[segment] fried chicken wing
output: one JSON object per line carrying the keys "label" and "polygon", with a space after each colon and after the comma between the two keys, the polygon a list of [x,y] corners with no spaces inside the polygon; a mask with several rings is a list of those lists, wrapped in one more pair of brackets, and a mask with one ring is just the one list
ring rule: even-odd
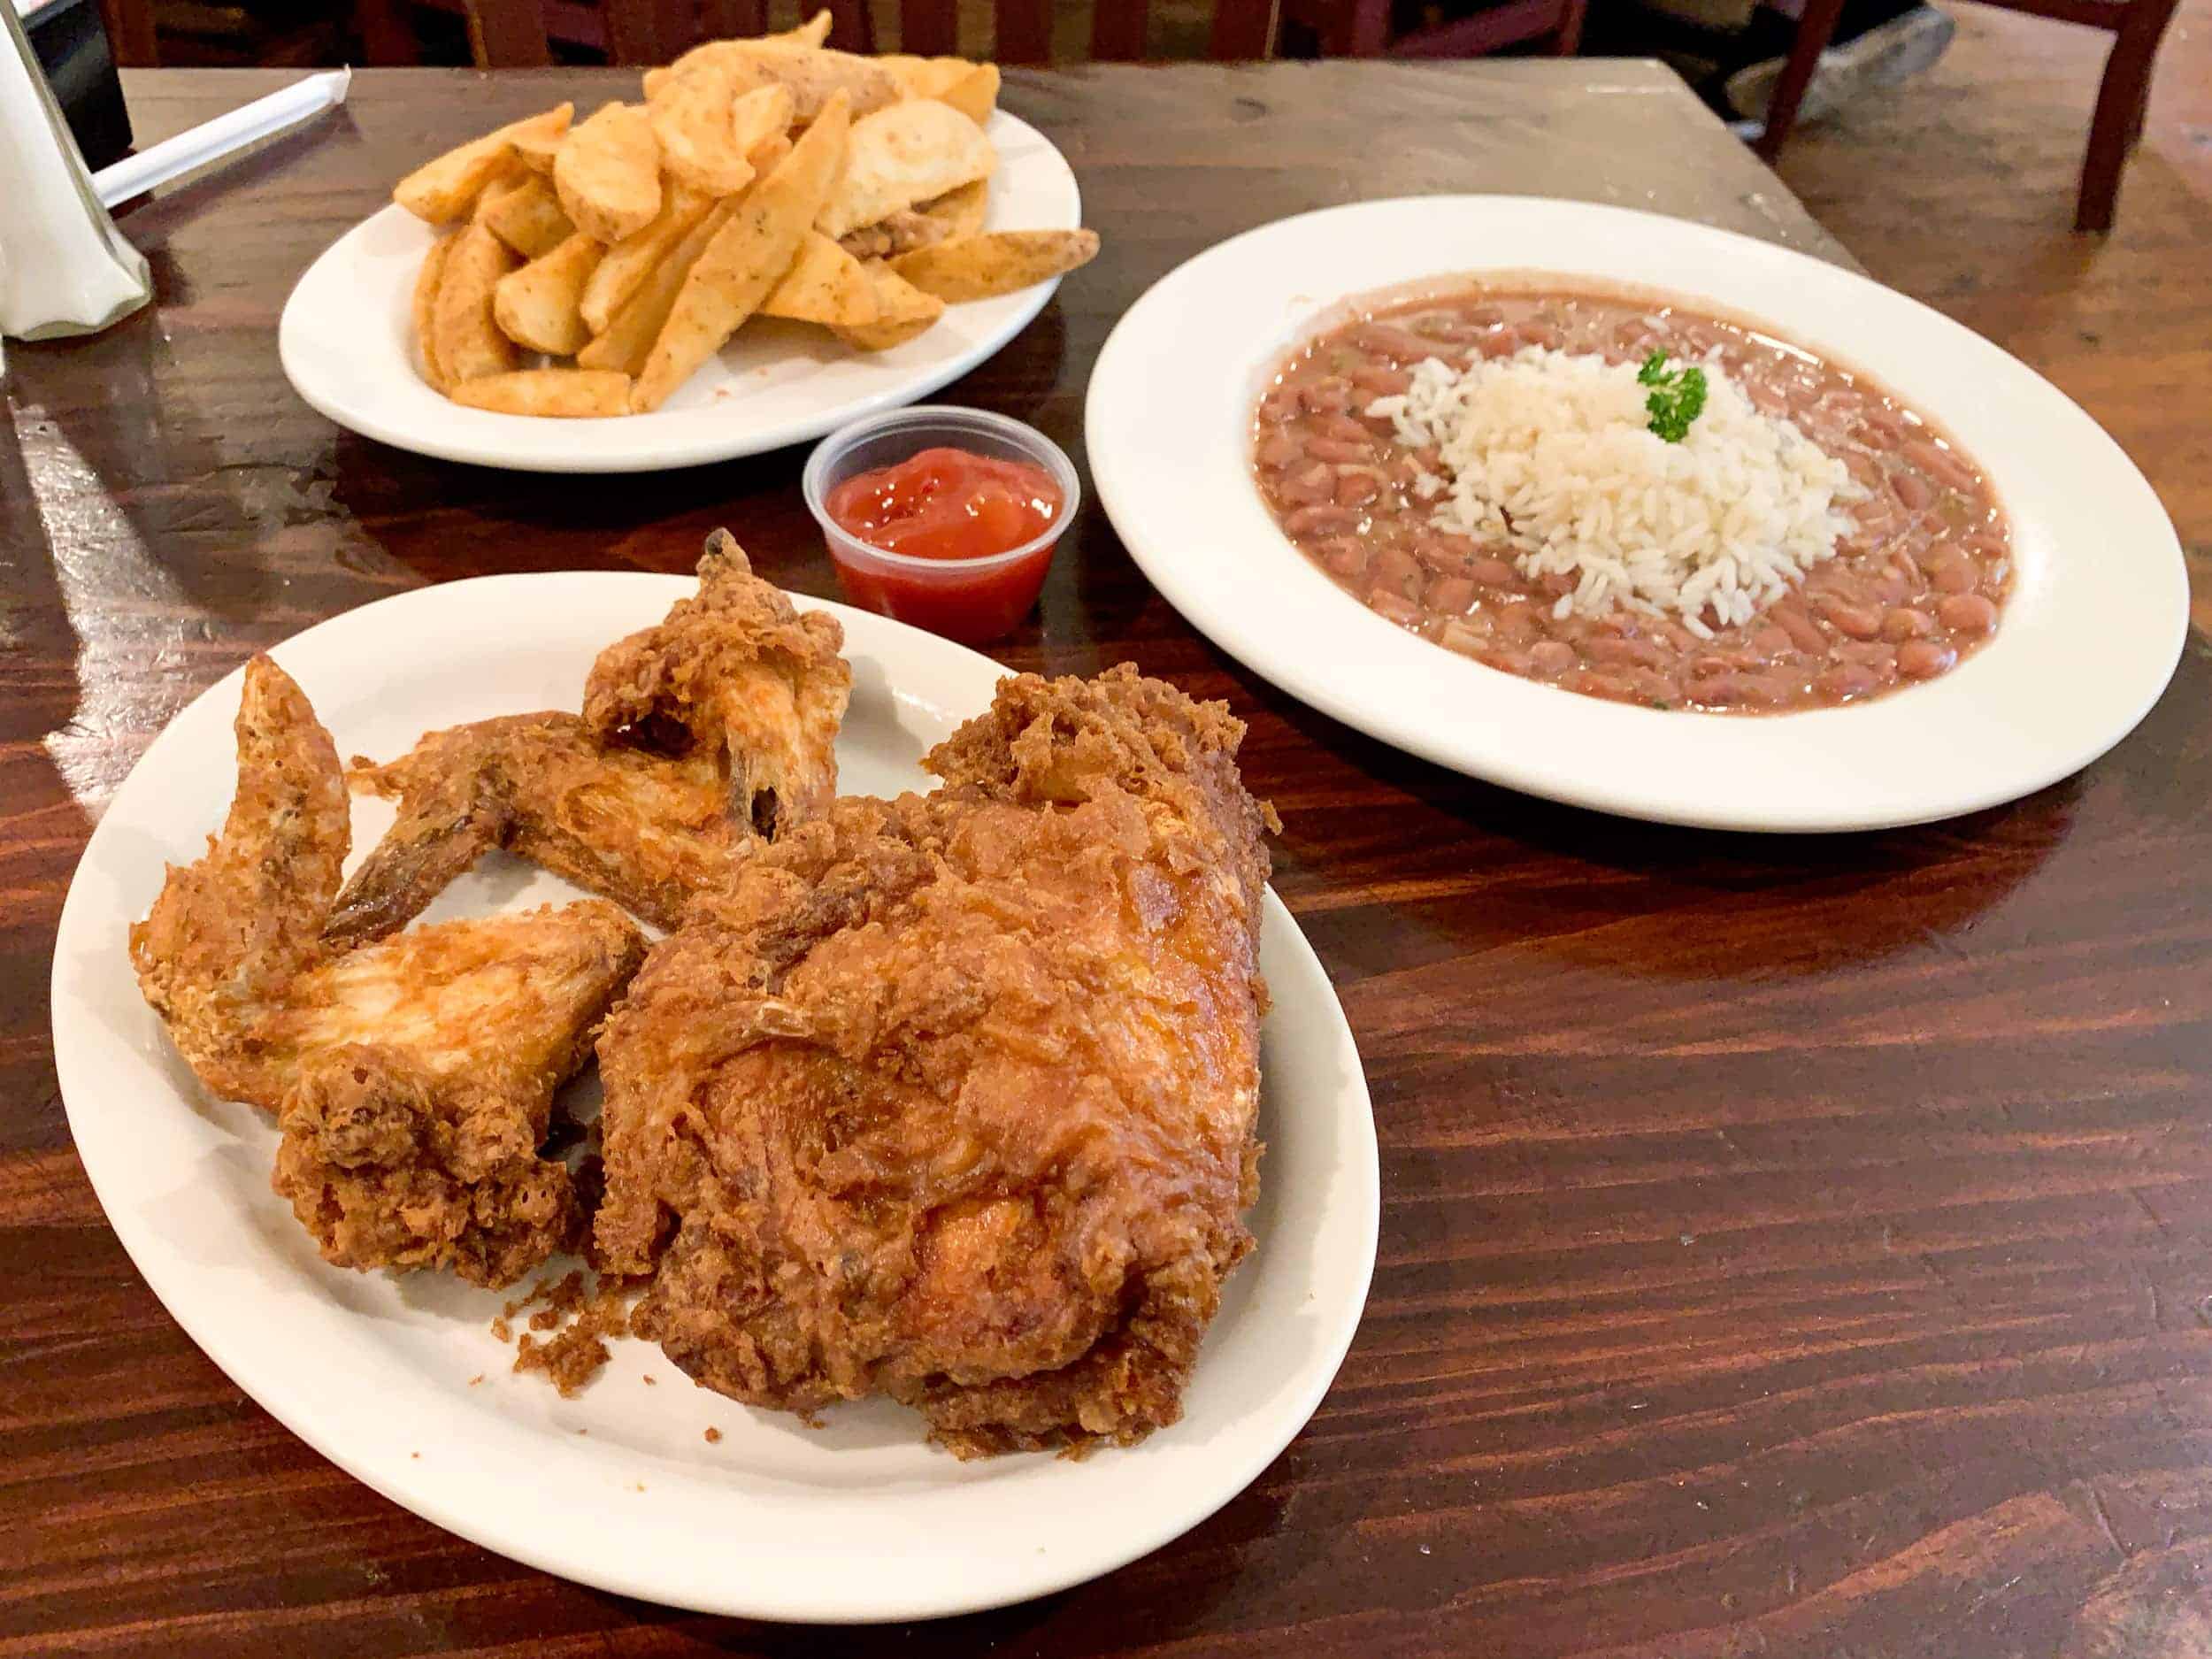
{"label": "fried chicken wing", "polygon": [[277,1114],[285,1133],[276,1181],[332,1260],[356,1266],[446,1265],[484,1282],[504,1283],[572,1240],[579,1218],[565,1167],[538,1158],[555,1089],[588,1057],[591,1033],[643,957],[642,936],[615,907],[596,901],[518,916],[445,923],[348,952],[323,940],[350,833],[336,750],[296,685],[265,657],[250,664],[238,721],[239,783],[224,830],[197,864],[171,870],[147,919],[131,929],[130,947],[143,992],[209,1088]]}
{"label": "fried chicken wing", "polygon": [[326,937],[342,949],[380,938],[403,926],[488,850],[500,847],[613,900],[655,926],[673,928],[693,893],[721,884],[744,845],[819,811],[835,794],[834,744],[850,689],[839,624],[822,612],[799,616],[783,593],[757,576],[728,532],[716,531],[699,567],[699,593],[677,603],[664,621],[603,651],[587,682],[584,717],[550,711],[488,720],[428,733],[411,753],[384,765],[356,761],[353,786],[398,802],[399,817],[341,894]]}
{"label": "fried chicken wing", "polygon": [[380,938],[403,926],[487,851],[500,847],[615,902],[658,927],[673,928],[693,893],[726,879],[735,841],[726,817],[727,793],[715,757],[702,750],[677,758],[597,741],[575,714],[548,712],[491,719],[428,733],[410,754],[381,766],[357,761],[349,776],[354,788],[398,802],[399,816],[342,892],[324,937],[341,949]]}
{"label": "fried chicken wing", "polygon": [[842,628],[826,612],[797,613],[784,593],[751,573],[747,557],[728,532],[719,529],[709,536],[696,596],[678,602],[663,622],[615,643],[600,655],[587,682],[584,722],[603,741],[626,733],[682,731],[691,742],[720,758],[727,780],[732,822],[767,837],[823,810],[836,795],[835,739],[850,695],[850,669],[841,656]]}
{"label": "fried chicken wing", "polygon": [[595,1237],[611,1271],[652,1275],[633,1324],[697,1380],[749,1403],[803,1410],[877,1392],[918,1407],[939,1440],[960,1455],[1139,1440],[1180,1416],[1180,1395],[1227,1274],[1253,1242],[1240,1217],[1257,1194],[1258,929],[1271,816],[1245,792],[1234,764],[1240,723],[1125,667],[1094,680],[1002,681],[994,707],[927,757],[946,787],[888,802],[849,798],[749,859],[653,953],[601,1039],[608,1188]]}
{"label": "fried chicken wing", "polygon": [[295,1079],[279,1105],[282,1135],[273,1183],[334,1264],[361,1268],[448,1267],[471,1282],[504,1286],[577,1240],[583,1219],[566,1166],[541,1156],[556,1090],[589,1058],[594,1031],[645,956],[640,933],[611,903],[590,901],[518,915],[439,923],[340,956],[296,982],[271,1033],[298,1059]]}

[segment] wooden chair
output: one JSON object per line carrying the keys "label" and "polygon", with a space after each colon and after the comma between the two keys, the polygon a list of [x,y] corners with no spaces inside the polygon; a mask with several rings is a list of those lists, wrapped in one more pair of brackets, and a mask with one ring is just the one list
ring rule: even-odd
{"label": "wooden chair", "polygon": [[[1209,56],[1217,60],[1248,60],[1271,56],[1276,24],[1275,0],[1217,0],[1208,42]],[[993,0],[995,31],[991,58],[1005,65],[1041,65],[1051,61],[1051,0]],[[1140,62],[1147,57],[1147,0],[1095,0],[1088,56],[1098,61]],[[901,0],[899,50],[921,55],[956,55],[959,0]],[[864,53],[877,50],[876,32],[866,0],[826,0],[833,19],[830,45]]]}
{"label": "wooden chair", "polygon": [[[479,68],[536,67],[552,64],[551,41],[557,40],[603,53],[610,63],[642,67],[664,64],[704,37],[761,31],[740,14],[760,8],[710,0],[703,8],[694,0],[599,0],[592,5],[575,0],[411,0],[413,4],[465,15],[472,57]],[[403,8],[410,0],[357,0],[357,20],[369,58],[375,62],[412,61],[413,36]]]}
{"label": "wooden chair", "polygon": [[[2078,197],[2076,229],[2101,233],[2112,228],[2120,180],[2128,156],[2141,137],[2154,58],[2178,0],[1989,0],[1993,4],[2036,16],[2105,29],[2116,35],[2102,77],[2091,125]],[[1794,124],[1801,101],[1836,26],[1844,0],[1806,0],[1790,58],[1771,95],[1764,127],[1755,144],[1759,155],[1770,163],[1778,157]]]}
{"label": "wooden chair", "polygon": [[1394,0],[1283,0],[1285,19],[1313,34],[1324,55],[1361,58],[1382,57],[1461,58],[1484,56],[1513,47],[1540,42],[1551,56],[1572,56],[1578,49],[1587,0],[1513,0],[1474,11],[1467,16],[1397,31]]}

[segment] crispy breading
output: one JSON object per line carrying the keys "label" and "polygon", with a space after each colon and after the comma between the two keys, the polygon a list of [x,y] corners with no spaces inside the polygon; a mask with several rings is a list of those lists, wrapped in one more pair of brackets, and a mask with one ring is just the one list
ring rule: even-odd
{"label": "crispy breading", "polygon": [[616,902],[657,927],[673,928],[693,893],[726,879],[735,839],[726,818],[726,790],[717,759],[703,750],[674,758],[597,741],[573,714],[548,712],[495,718],[427,733],[411,753],[381,766],[357,759],[349,775],[354,789],[398,801],[398,818],[344,887],[325,933],[340,949],[384,937],[420,912],[449,883],[493,848],[503,848]]}
{"label": "crispy breading", "polygon": [[449,1265],[466,1276],[503,1283],[570,1240],[577,1218],[565,1168],[538,1159],[555,1089],[588,1057],[591,1033],[643,956],[642,936],[614,907],[599,902],[422,929],[349,953],[323,940],[350,834],[336,751],[297,686],[265,657],[250,664],[238,721],[240,780],[223,832],[195,865],[171,870],[147,919],[131,929],[131,950],[144,993],[209,1088],[278,1114],[287,1134],[276,1179],[330,1258],[354,1266]]}
{"label": "crispy breading", "polygon": [[556,1089],[588,1061],[595,1028],[644,957],[642,936],[612,904],[591,902],[423,927],[341,956],[297,982],[277,1025],[300,1055],[296,1078],[280,1105],[282,1136],[273,1183],[334,1263],[357,1268],[448,1267],[471,1282],[503,1286],[577,1240],[584,1220],[565,1165],[542,1156]]}
{"label": "crispy breading", "polygon": [[850,692],[851,674],[841,655],[842,628],[826,612],[796,613],[788,598],[771,584],[752,575],[747,557],[727,531],[709,536],[696,596],[678,602],[663,622],[615,643],[599,656],[587,684],[583,714],[587,726],[604,742],[634,731],[667,748],[672,729],[718,758],[728,778],[730,818],[765,837],[826,808],[836,791],[835,741]]}
{"label": "crispy breading", "polygon": [[1240,1216],[1256,1195],[1259,982],[1256,960],[1267,812],[1245,792],[1233,763],[1240,724],[1125,667],[1089,682],[1020,677],[926,762],[948,787],[889,802],[849,798],[742,863],[727,891],[702,900],[681,931],[656,949],[601,1039],[607,1188],[595,1237],[608,1271],[652,1275],[634,1325],[699,1381],[744,1402],[803,1411],[875,1392],[913,1404],[957,1454],[1137,1440],[1179,1416],[1181,1393],[1226,1274],[1252,1245]]}

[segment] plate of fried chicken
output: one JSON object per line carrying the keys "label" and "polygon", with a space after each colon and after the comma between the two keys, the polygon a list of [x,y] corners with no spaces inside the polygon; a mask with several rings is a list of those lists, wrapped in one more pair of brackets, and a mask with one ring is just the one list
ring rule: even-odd
{"label": "plate of fried chicken", "polygon": [[709,1612],[848,1623],[928,1617],[1021,1601],[1110,1571],[1194,1526],[1255,1479],[1317,1409],[1352,1339],[1375,1259],[1376,1144],[1359,1058],[1325,972],[1266,881],[1271,814],[1237,772],[1238,720],[1126,665],[1087,680],[1022,677],[937,637],[834,604],[795,605],[718,532],[695,580],[595,572],[482,578],[385,599],[311,628],[211,688],[152,744],[95,832],[65,903],[53,968],[55,1051],[73,1137],[118,1236],[178,1322],[244,1389],[326,1455],[404,1506],[495,1551],[604,1589]]}

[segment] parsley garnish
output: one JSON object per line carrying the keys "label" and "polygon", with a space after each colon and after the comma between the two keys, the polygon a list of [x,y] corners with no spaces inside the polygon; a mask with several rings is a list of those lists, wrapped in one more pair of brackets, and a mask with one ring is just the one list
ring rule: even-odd
{"label": "parsley garnish", "polygon": [[1694,365],[1671,372],[1666,370],[1667,353],[1655,349],[1647,357],[1637,374],[1639,383],[1654,388],[1646,398],[1646,408],[1650,419],[1647,428],[1667,442],[1681,442],[1705,405],[1708,388],[1703,369]]}

